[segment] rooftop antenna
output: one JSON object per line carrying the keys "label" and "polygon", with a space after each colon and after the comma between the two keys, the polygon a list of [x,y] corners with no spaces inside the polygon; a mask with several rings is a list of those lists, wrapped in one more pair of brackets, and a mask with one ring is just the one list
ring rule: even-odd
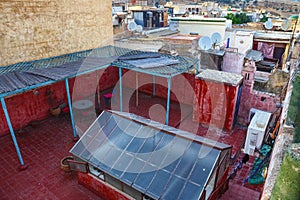
{"label": "rooftop antenna", "polygon": [[212,45],[212,41],[211,41],[210,37],[206,36],[202,37],[201,37],[198,43],[199,46],[201,50],[206,50],[204,51],[211,49]]}
{"label": "rooftop antenna", "polygon": [[221,42],[222,38],[221,34],[217,32],[214,32],[211,37],[211,40],[213,47],[214,50],[216,46],[217,45]]}

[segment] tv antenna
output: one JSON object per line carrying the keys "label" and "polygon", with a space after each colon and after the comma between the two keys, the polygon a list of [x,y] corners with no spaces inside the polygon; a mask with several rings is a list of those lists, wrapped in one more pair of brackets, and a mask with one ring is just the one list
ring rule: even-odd
{"label": "tv antenna", "polygon": [[222,39],[222,37],[220,33],[216,32],[214,32],[211,37],[211,41],[213,45],[214,50],[216,46],[216,45],[220,43]]}
{"label": "tv antenna", "polygon": [[206,36],[202,37],[201,37],[198,43],[199,46],[201,50],[207,50],[211,49],[212,45],[212,41],[211,41],[210,37]]}

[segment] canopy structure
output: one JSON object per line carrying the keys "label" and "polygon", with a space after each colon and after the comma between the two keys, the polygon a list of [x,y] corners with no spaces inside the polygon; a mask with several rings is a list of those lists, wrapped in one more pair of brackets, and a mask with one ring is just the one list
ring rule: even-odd
{"label": "canopy structure", "polygon": [[227,145],[192,134],[133,114],[115,111],[103,111],[99,116],[70,151],[78,159],[89,163],[90,168],[94,167],[102,172],[103,179],[109,182],[111,176],[121,182],[113,181],[111,184],[122,185],[121,188],[128,187],[132,189],[125,189],[131,194],[140,195],[145,195],[154,199],[201,199],[209,196],[220,182],[228,166],[232,147]]}
{"label": "canopy structure", "polygon": [[[71,96],[69,89],[69,78],[78,76],[111,66],[119,67],[120,87],[120,109],[122,112],[122,68],[131,70],[156,76],[164,77],[168,79],[168,95],[167,102],[166,123],[168,123],[170,104],[170,98],[171,78],[179,74],[187,71],[193,68],[196,63],[196,61],[190,58],[147,52],[111,46],[104,46],[104,47],[92,49],[84,51],[38,60],[19,63],[7,66],[0,67],[0,96],[1,102],[9,129],[13,139],[15,147],[17,151],[21,165],[22,167],[24,164],[13,129],[5,102],[5,98],[10,96],[57,82],[64,80],[65,82],[72,125],[74,138],[77,137],[72,108]],[[145,65],[145,63],[153,63],[150,65]]]}

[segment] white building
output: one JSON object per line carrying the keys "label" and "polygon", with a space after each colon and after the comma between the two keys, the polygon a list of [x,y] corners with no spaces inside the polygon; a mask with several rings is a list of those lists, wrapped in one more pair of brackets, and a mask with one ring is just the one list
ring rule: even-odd
{"label": "white building", "polygon": [[221,33],[222,39],[224,39],[226,28],[231,28],[231,20],[228,20],[224,18],[206,18],[202,16],[190,16],[188,17],[174,17],[170,19],[172,23],[177,23],[178,30],[179,30],[181,34],[185,34],[196,33],[202,36],[209,36],[209,37],[215,32]]}

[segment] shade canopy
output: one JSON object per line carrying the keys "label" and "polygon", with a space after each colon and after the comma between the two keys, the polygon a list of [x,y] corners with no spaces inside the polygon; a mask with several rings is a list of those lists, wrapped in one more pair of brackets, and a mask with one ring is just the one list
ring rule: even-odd
{"label": "shade canopy", "polygon": [[72,77],[110,66],[114,66],[129,69],[148,74],[165,77],[171,77],[187,71],[193,68],[196,63],[196,61],[190,58],[147,52],[111,46],[104,46],[104,47],[53,57],[45,59],[18,63],[7,66],[0,67],[0,96],[7,96],[21,92],[39,87],[45,84],[50,84],[54,82],[62,80],[66,78]]}
{"label": "shade canopy", "polygon": [[231,146],[220,143],[165,125],[159,123],[130,113],[111,111],[104,111],[94,122],[70,151],[75,156],[115,178],[127,185],[148,196],[155,199],[199,199],[206,188],[211,176],[220,162],[220,158],[225,151],[230,152]]}

